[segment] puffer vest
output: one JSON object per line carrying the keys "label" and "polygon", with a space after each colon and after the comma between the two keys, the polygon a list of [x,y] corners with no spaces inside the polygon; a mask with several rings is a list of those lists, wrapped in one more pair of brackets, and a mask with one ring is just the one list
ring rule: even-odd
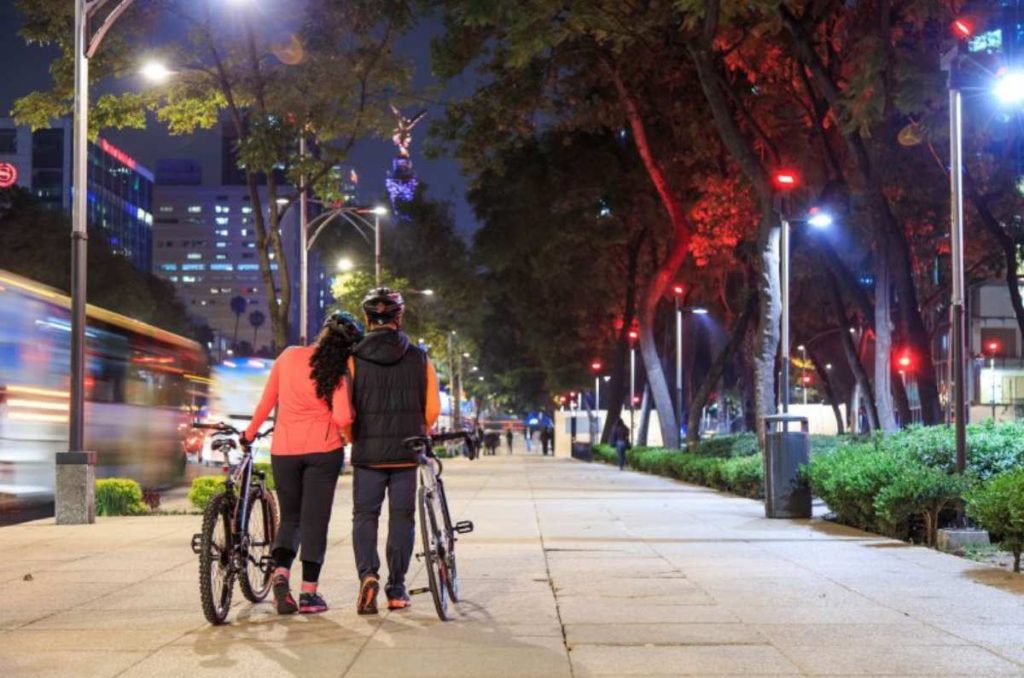
{"label": "puffer vest", "polygon": [[427,378],[426,373],[426,355],[418,347],[410,346],[401,359],[393,365],[383,365],[356,357],[354,386],[352,396],[355,413],[353,436],[352,464],[361,466],[416,462],[415,454],[406,449],[402,441],[409,437],[426,435],[425,419]]}

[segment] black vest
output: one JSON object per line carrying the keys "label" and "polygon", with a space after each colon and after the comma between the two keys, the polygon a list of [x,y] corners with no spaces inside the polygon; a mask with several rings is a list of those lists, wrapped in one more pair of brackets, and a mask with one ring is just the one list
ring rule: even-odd
{"label": "black vest", "polygon": [[[404,447],[403,442],[408,437],[425,435],[427,431],[425,422],[427,381],[425,353],[416,346],[408,345],[403,354],[388,356],[386,361],[370,346],[363,350],[357,349],[355,355],[355,375],[352,395],[355,413],[352,459],[352,464],[362,466],[416,461],[416,456]],[[374,332],[368,335],[368,342],[374,342]]]}

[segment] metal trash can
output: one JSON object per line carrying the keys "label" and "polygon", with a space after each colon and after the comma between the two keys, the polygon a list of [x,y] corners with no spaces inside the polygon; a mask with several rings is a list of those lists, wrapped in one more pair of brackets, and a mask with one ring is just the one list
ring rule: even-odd
{"label": "metal trash can", "polygon": [[573,442],[571,445],[571,457],[582,461],[593,462],[593,447],[591,443],[583,443]]}
{"label": "metal trash can", "polygon": [[[808,518],[812,517],[812,504],[810,488],[800,478],[800,467],[809,462],[810,445],[808,421],[806,417],[782,414],[765,417],[765,507],[766,517],[783,519]],[[798,425],[800,430],[791,430],[792,425]]]}

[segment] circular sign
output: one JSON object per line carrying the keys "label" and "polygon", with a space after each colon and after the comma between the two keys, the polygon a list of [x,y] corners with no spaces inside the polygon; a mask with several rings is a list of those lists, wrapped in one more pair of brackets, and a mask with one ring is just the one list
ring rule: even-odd
{"label": "circular sign", "polygon": [[18,172],[16,167],[12,164],[4,162],[0,162],[0,188],[7,188],[15,184],[18,178]]}

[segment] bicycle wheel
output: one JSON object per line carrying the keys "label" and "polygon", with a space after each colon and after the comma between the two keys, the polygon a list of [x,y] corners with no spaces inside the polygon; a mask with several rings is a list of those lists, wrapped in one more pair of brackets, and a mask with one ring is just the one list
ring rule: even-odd
{"label": "bicycle wheel", "polygon": [[273,568],[271,560],[271,553],[276,535],[278,520],[278,510],[276,500],[272,492],[259,487],[254,487],[249,505],[247,551],[243,554],[244,562],[239,582],[243,594],[250,602],[257,603],[264,601],[271,590]]}
{"label": "bicycle wheel", "polygon": [[429,586],[437,614],[442,621],[448,621],[448,591],[446,577],[446,566],[442,557],[439,557],[439,551],[443,549],[440,532],[437,527],[437,521],[434,511],[434,506],[427,488],[421,487],[418,493],[421,533]]}
{"label": "bicycle wheel", "polygon": [[226,493],[221,493],[211,498],[204,511],[199,566],[200,590],[202,606],[205,617],[211,624],[220,625],[226,621],[230,606],[233,591],[234,567],[232,560],[233,543],[232,526],[232,500]]}
{"label": "bicycle wheel", "polygon": [[455,554],[455,535],[442,479],[437,478],[437,502],[440,506],[440,512],[443,518],[443,536],[445,547],[444,557],[447,571],[446,583],[449,595],[453,602],[459,602],[459,592]]}

